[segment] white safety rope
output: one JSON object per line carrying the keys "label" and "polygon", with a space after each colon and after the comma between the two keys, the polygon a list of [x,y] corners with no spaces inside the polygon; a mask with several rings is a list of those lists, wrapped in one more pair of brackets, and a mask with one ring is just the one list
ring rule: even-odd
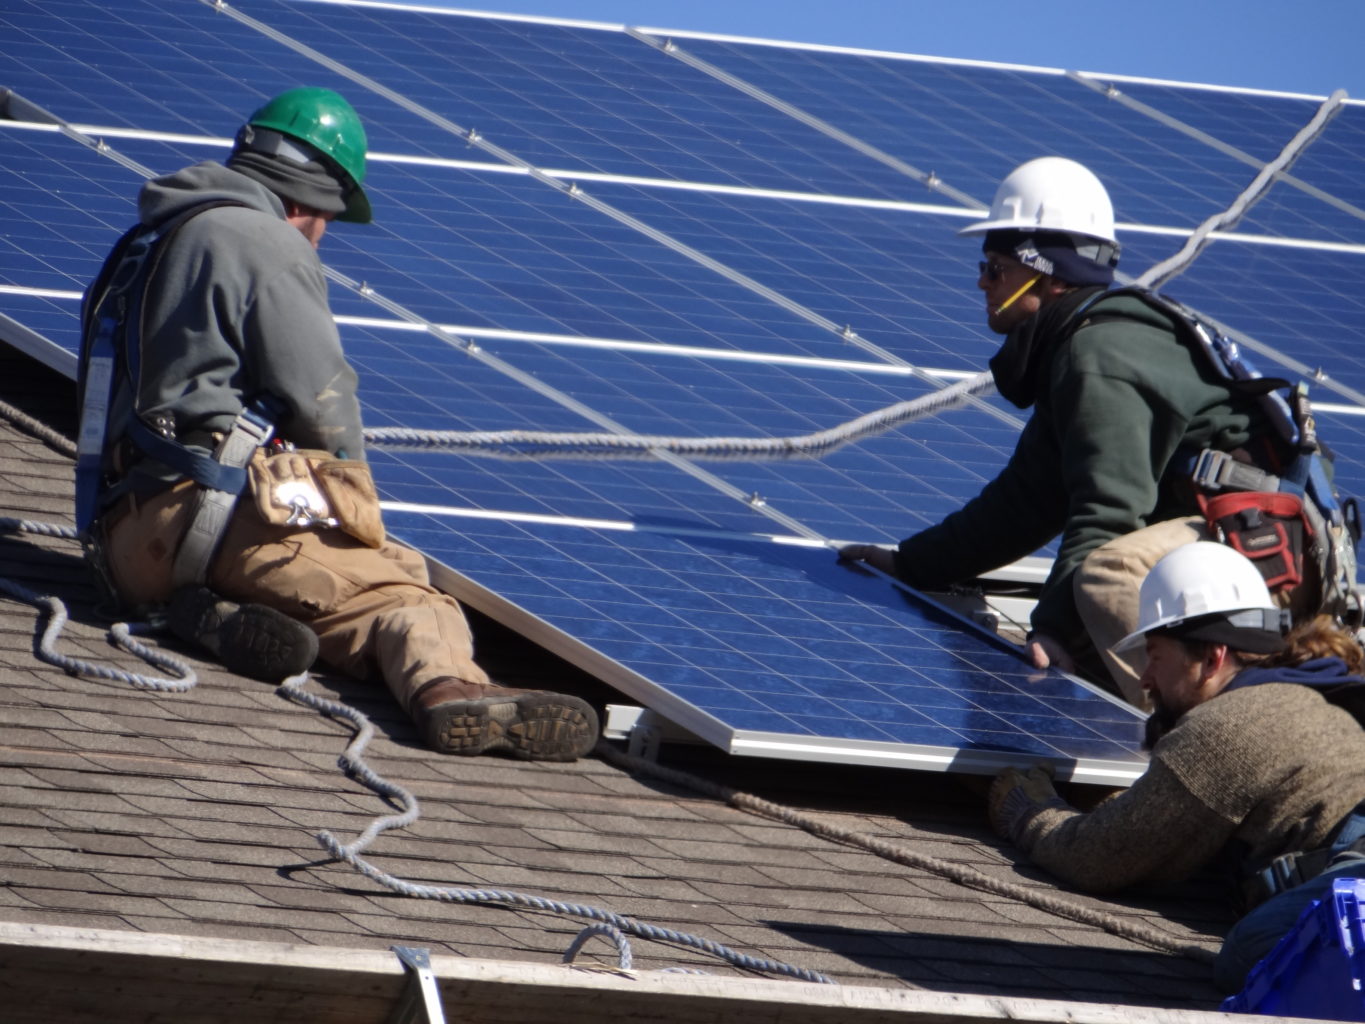
{"label": "white safety rope", "polygon": [[716,437],[690,437],[602,432],[557,432],[522,430],[484,431],[419,430],[410,428],[365,428],[365,443],[381,449],[457,450],[469,454],[508,458],[650,457],[660,450],[691,458],[756,461],[819,456],[849,443],[923,417],[951,409],[970,397],[984,393],[995,387],[991,373],[984,372],[925,395],[888,406],[827,429],[797,436],[770,438]]}
{"label": "white safety rope", "polygon": [[453,903],[511,906],[589,919],[608,927],[581,934],[564,958],[569,961],[592,933],[617,937],[623,968],[629,969],[630,955],[624,934],[694,949],[714,955],[740,968],[833,985],[833,981],[818,972],[772,960],[753,957],[707,939],[643,922],[600,908],[511,891],[435,886],[407,881],[383,871],[360,855],[383,832],[415,823],[420,813],[416,798],[408,790],[379,776],[364,760],[364,751],[375,731],[365,714],[347,705],[312,694],[304,689],[309,677],[305,674],[286,679],[276,691],[280,696],[351,724],[356,732],[337,762],[344,772],[401,809],[399,814],[374,819],[361,835],[346,845],[326,830],[314,838],[329,855],[391,891],[410,897]]}
{"label": "white safety rope", "polygon": [[1136,279],[1136,284],[1144,289],[1157,290],[1187,269],[1208,244],[1212,232],[1235,227],[1249,209],[1267,193],[1279,175],[1288,170],[1303,152],[1321,133],[1340,110],[1347,96],[1345,90],[1336,90],[1322,103],[1314,115],[1286,145],[1275,159],[1264,165],[1244,191],[1224,210],[1208,218],[1193,231],[1179,251],[1152,267]]}
{"label": "white safety rope", "polygon": [[[57,643],[69,619],[65,605],[55,596],[39,594],[16,581],[0,578],[0,590],[45,612],[47,623],[35,648],[36,657],[72,675],[125,683],[140,689],[162,692],[185,692],[197,685],[197,675],[185,661],[133,638],[156,632],[158,627],[150,623],[116,622],[109,628],[107,636],[114,645],[140,658],[148,664],[173,674],[173,679],[131,672],[59,653]],[[0,401],[0,416],[44,442],[55,451],[74,459],[77,447],[68,438],[9,403]],[[10,517],[0,517],[0,534],[25,533],[75,541],[79,538],[74,527]]]}

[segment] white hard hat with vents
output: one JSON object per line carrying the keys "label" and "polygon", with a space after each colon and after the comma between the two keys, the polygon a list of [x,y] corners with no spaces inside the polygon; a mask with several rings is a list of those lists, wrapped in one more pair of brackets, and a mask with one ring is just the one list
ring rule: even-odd
{"label": "white hard hat with vents", "polygon": [[971,224],[959,231],[959,235],[976,235],[995,230],[1051,231],[1082,235],[1116,244],[1113,207],[1105,187],[1089,169],[1076,161],[1059,157],[1043,157],[1028,161],[1016,168],[1000,182],[986,220]]}
{"label": "white hard hat with vents", "polygon": [[[1224,544],[1202,540],[1178,548],[1161,558],[1152,568],[1140,587],[1138,628],[1113,646],[1117,653],[1143,644],[1147,634],[1157,630],[1172,629],[1195,620],[1214,619],[1224,633],[1237,633],[1247,645],[1241,649],[1254,650],[1263,645],[1261,634],[1282,636],[1288,616],[1274,602],[1259,570],[1243,555]],[[1239,646],[1231,634],[1228,640],[1231,646]]]}

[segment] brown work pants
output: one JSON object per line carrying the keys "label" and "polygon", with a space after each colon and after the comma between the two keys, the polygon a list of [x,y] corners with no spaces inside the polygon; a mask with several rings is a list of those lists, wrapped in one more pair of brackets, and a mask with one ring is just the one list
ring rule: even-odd
{"label": "brown work pants", "polygon": [[[447,675],[486,685],[489,678],[473,660],[472,637],[459,603],[431,586],[423,557],[389,540],[373,549],[335,528],[301,530],[266,524],[247,493],[238,503],[209,572],[207,585],[225,598],[268,605],[308,624],[318,635],[321,658],[332,667],[356,678],[381,677],[404,708],[410,710],[409,696],[425,682]],[[122,599],[135,606],[162,602],[172,593],[172,565],[179,541],[187,525],[195,484],[185,481],[144,500],[128,497],[110,513],[106,547],[110,572]]]}
{"label": "brown work pants", "polygon": [[1160,558],[1179,547],[1211,537],[1202,517],[1193,516],[1161,522],[1116,538],[1097,548],[1087,556],[1073,578],[1077,609],[1093,644],[1121,695],[1134,706],[1145,709],[1150,704],[1139,683],[1147,662],[1145,647],[1141,645],[1117,655],[1111,647],[1138,628],[1140,587],[1150,570]]}

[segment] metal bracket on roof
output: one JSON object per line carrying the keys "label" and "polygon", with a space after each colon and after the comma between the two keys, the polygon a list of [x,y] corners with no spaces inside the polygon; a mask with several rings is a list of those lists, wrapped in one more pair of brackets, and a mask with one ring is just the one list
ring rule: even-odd
{"label": "metal bracket on roof", "polygon": [[390,1024],[446,1024],[435,979],[431,969],[429,950],[425,948],[400,946],[389,947],[397,955],[407,974],[407,981],[401,999],[390,1020]]}
{"label": "metal bracket on roof", "polygon": [[657,762],[662,739],[659,719],[650,709],[644,709],[629,734],[627,750],[631,756]]}
{"label": "metal bracket on roof", "polygon": [[608,740],[623,740],[627,742],[627,752],[632,756],[656,762],[663,742],[697,744],[704,742],[691,732],[652,710],[631,705],[607,704],[601,735]]}

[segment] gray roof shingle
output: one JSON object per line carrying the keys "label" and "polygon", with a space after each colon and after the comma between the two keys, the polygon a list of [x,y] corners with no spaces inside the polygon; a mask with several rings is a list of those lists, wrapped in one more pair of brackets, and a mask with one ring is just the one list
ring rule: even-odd
{"label": "gray roof shingle", "polygon": [[[556,962],[585,921],[533,910],[410,899],[393,893],[326,857],[314,835],[326,829],[347,843],[391,807],[335,767],[350,729],[190,655],[201,684],[185,694],[147,694],[120,683],[67,675],[35,658],[38,611],[8,598],[0,604],[0,921],[377,949],[396,943],[428,945],[437,953],[512,961]],[[1199,964],[740,810],[693,791],[591,758],[569,766],[443,757],[426,751],[381,686],[320,674],[309,687],[370,713],[378,731],[366,754],[375,771],[415,793],[424,813],[411,827],[380,836],[363,854],[382,870],[423,885],[510,889],[604,908],[826,973],[842,983],[1186,1008],[1212,1008],[1217,997]],[[705,749],[667,747],[667,762],[717,782],[811,811],[826,820],[1052,893],[1053,884],[1004,850],[984,824],[980,796],[948,776],[738,759]],[[71,612],[59,649],[137,672],[140,662],[109,644],[74,543],[25,534],[0,541],[0,576],[59,595]],[[70,523],[71,461],[13,426],[0,424],[0,515]],[[474,621],[483,661],[510,685],[563,685],[600,703],[611,694],[594,680],[476,614]],[[1204,948],[1214,948],[1228,919],[1218,905],[1188,886],[1166,898],[1149,894],[1113,902],[1069,894],[1078,903],[1130,916]],[[0,367],[30,412],[70,435],[72,385],[23,356],[8,352]],[[637,967],[689,966],[724,975],[738,971],[703,953],[636,940]]]}

